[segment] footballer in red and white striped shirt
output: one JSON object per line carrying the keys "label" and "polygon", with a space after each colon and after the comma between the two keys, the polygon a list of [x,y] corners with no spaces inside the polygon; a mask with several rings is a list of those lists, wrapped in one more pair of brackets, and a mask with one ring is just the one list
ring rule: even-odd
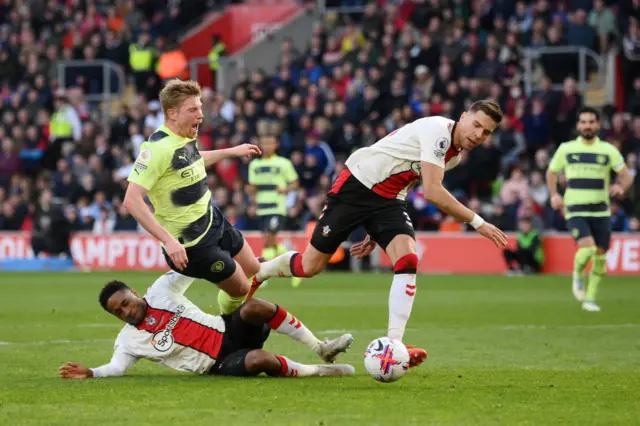
{"label": "footballer in red and white striped shirt", "polygon": [[[261,264],[252,286],[253,293],[263,281],[275,276],[311,277],[322,271],[338,247],[358,227],[363,225],[368,234],[365,240],[351,247],[351,254],[358,258],[366,256],[378,245],[385,251],[394,265],[395,274],[390,292],[389,307],[388,337],[402,341],[416,291],[416,275],[419,259],[417,253],[413,225],[407,210],[405,199],[407,193],[413,186],[422,183],[426,199],[461,222],[470,223],[479,233],[499,246],[506,245],[506,238],[502,231],[488,223],[453,197],[442,184],[445,171],[455,167],[459,162],[463,151],[469,151],[482,144],[494,132],[503,118],[499,104],[487,100],[475,102],[456,122],[447,118],[438,116],[421,118],[394,131],[371,146],[357,150],[346,160],[346,168],[340,172],[327,197],[327,202],[318,221],[309,246],[303,254],[290,252]],[[410,347],[412,366],[420,365],[426,358],[426,350]]]}
{"label": "footballer in red and white striped shirt", "polygon": [[333,363],[337,355],[347,350],[354,338],[348,333],[335,339],[320,341],[301,321],[281,307],[261,300],[249,299],[239,309],[228,315],[216,316],[205,313],[183,295],[194,279],[175,272],[168,272],[156,280],[143,297],[139,297],[137,293],[121,281],[111,281],[102,290],[99,298],[102,308],[127,323],[116,337],[114,355],[109,363],[96,368],[88,368],[78,363],[69,362],[59,368],[60,378],[81,378],[121,376],[141,358],[182,371],[204,374],[238,376],[253,376],[263,373],[270,375],[291,377],[353,375],[355,370],[348,364],[318,365],[307,365],[298,363],[283,356],[270,353],[261,349],[272,330],[286,335],[308,347],[327,363]]}

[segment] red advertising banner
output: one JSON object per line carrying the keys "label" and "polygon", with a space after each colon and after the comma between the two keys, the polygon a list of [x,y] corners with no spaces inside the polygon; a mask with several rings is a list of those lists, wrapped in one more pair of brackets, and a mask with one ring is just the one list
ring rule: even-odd
{"label": "red advertising banner", "polygon": [[[184,38],[180,44],[180,49],[188,59],[207,57],[212,45],[212,38],[214,34],[219,36],[226,46],[226,55],[231,55],[251,44],[270,32],[275,30],[298,13],[302,8],[297,3],[284,2],[273,4],[253,4],[229,5],[217,19]],[[214,87],[207,64],[198,67],[198,78],[200,85]]]}
{"label": "red advertising banner", "polygon": [[[417,238],[418,253],[420,260],[418,272],[423,273],[479,274],[501,274],[506,272],[506,267],[500,250],[487,240],[475,234],[438,234],[418,233]],[[132,233],[122,233],[103,235],[80,233],[73,236],[71,244],[74,261],[78,266],[93,270],[166,270],[167,266],[163,256],[160,244],[148,235]],[[610,275],[640,275],[640,234],[615,234],[608,255],[608,270]],[[544,240],[546,262],[544,271],[548,273],[568,274],[572,271],[573,257],[575,249],[573,241],[569,235],[547,235]],[[32,258],[33,254],[30,245],[30,236],[26,233],[0,233],[0,260],[10,258]],[[282,233],[281,238],[283,243],[293,250],[304,251],[308,241],[304,233]],[[256,232],[247,232],[245,237],[255,253],[259,254],[262,248],[262,235]],[[381,258],[381,266],[391,267],[388,258],[382,253]],[[511,235],[509,243],[514,244],[514,239]]]}

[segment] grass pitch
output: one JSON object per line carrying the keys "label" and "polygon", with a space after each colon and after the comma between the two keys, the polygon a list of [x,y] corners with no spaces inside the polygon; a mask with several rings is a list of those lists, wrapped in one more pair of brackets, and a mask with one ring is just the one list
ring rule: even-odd
{"label": "grass pitch", "polygon": [[[0,274],[0,425],[159,425],[180,423],[186,425],[386,425],[395,424],[446,425],[515,424],[548,425],[640,424],[640,279],[607,277],[601,287],[601,313],[584,313],[572,296],[568,277],[529,277],[419,276],[417,296],[404,342],[417,344],[429,350],[429,360],[394,384],[377,383],[366,375],[361,357],[369,341],[386,334],[387,304],[391,274],[321,274],[294,290],[286,279],[273,280],[257,296],[285,306],[323,339],[349,330],[356,338],[352,350],[339,359],[357,366],[356,378],[277,379],[273,378],[242,379],[203,377],[180,373],[142,360],[123,378],[65,381],[57,378],[57,368],[65,361],[77,361],[93,368],[109,361],[120,323],[100,308],[96,294],[107,279],[120,278],[142,293],[158,274],[142,273],[5,274]],[[273,334],[264,348],[304,363],[319,362],[315,355],[287,337]],[[216,312],[216,288],[198,280],[186,295],[205,311]]]}

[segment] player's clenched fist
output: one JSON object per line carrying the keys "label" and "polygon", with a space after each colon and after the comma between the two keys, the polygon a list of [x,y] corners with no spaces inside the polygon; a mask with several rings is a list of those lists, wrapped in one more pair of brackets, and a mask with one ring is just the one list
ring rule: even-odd
{"label": "player's clenched fist", "polygon": [[497,247],[506,246],[507,242],[506,235],[499,229],[493,225],[489,223],[485,222],[484,224],[477,228],[477,232],[486,238],[494,242]]}
{"label": "player's clenched fist", "polygon": [[560,194],[556,193],[557,194],[553,194],[550,201],[551,201],[551,205],[553,209],[558,210],[562,209],[564,203],[563,198]]}
{"label": "player's clenched fist", "polygon": [[60,367],[58,373],[59,377],[63,379],[84,379],[88,378],[93,377],[92,371],[89,369],[78,363],[72,362],[68,362]]}

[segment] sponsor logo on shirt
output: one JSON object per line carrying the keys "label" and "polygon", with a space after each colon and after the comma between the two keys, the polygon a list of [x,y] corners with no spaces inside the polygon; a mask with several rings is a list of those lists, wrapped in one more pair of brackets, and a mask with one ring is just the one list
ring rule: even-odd
{"label": "sponsor logo on shirt", "polygon": [[147,168],[147,166],[138,162],[136,162],[134,166],[134,170],[139,174],[140,172],[144,172]]}
{"label": "sponsor logo on shirt", "polygon": [[155,333],[152,338],[151,343],[156,350],[160,352],[165,352],[169,350],[173,346],[174,342],[174,338],[172,334],[172,331],[180,318],[185,309],[185,305],[179,305],[176,310],[174,315],[167,324],[166,328]]}

